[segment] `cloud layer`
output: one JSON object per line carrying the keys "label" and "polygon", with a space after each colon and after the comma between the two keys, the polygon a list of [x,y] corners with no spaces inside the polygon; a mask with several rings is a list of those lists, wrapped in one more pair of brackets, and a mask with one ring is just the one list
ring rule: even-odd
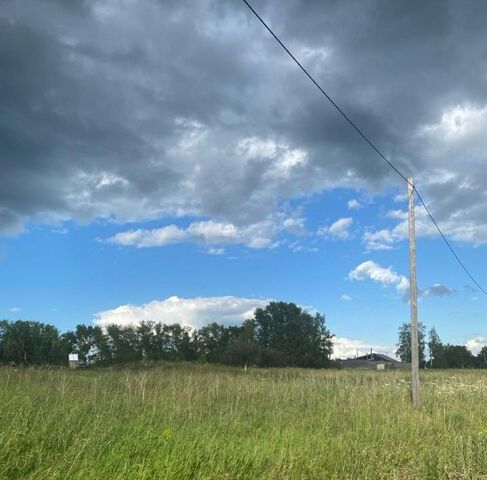
{"label": "cloud layer", "polygon": [[[123,2],[97,0],[93,2],[23,1],[5,0],[0,17],[0,165],[0,233],[19,234],[27,222],[56,223],[69,219],[87,223],[98,217],[121,223],[186,216],[234,225],[239,232],[262,222],[276,223],[285,201],[336,187],[365,188],[373,194],[400,185],[390,171],[320,96],[241,3],[220,0]],[[388,3],[351,1],[347,3],[258,0],[255,6],[340,104],[407,175],[414,173],[442,227],[456,239],[476,244],[487,242],[487,173],[484,167],[487,153],[487,93],[484,74],[487,64],[484,47],[486,5],[481,2],[422,2]],[[365,240],[370,248],[391,248],[401,232],[385,231]],[[166,230],[133,234],[143,243],[155,243],[181,233]]]}
{"label": "cloud layer", "polygon": [[191,242],[207,245],[235,245],[242,244],[254,249],[267,248],[273,246],[273,238],[278,231],[289,230],[293,231],[296,226],[294,220],[289,218],[282,222],[263,221],[246,226],[239,227],[231,223],[216,222],[212,220],[191,223],[187,228],[181,228],[175,225],[168,225],[164,227],[153,229],[139,229],[120,232],[107,239],[107,242],[124,246],[133,246],[140,248],[158,247],[174,243]]}
{"label": "cloud layer", "polygon": [[142,305],[123,305],[116,308],[97,313],[94,317],[94,323],[101,326],[106,326],[110,324],[125,325],[137,324],[142,321],[152,321],[167,324],[177,323],[194,328],[199,328],[209,323],[215,322],[226,325],[238,325],[248,318],[252,318],[255,309],[267,305],[270,300],[242,298],[233,296],[184,298],[173,296],[161,301],[155,300]]}

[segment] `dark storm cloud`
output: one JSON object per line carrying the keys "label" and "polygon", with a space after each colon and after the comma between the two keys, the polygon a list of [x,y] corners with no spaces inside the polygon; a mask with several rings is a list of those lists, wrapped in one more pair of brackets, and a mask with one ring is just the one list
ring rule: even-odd
{"label": "dark storm cloud", "polygon": [[[243,225],[260,222],[274,214],[284,200],[338,186],[380,191],[400,183],[324,100],[239,1],[123,1],[64,2],[46,1],[2,2],[0,10],[0,232],[17,233],[25,221],[56,222],[71,218],[85,222],[101,216],[121,222],[185,214],[206,216]],[[487,59],[484,36],[487,7],[479,2],[316,2],[289,0],[280,2],[254,1],[257,7],[336,100],[407,174],[413,172],[426,190],[438,216],[449,225],[460,211],[469,231],[462,237],[470,241],[473,232],[480,228],[487,213],[485,159],[487,140],[475,130],[479,123],[487,125]],[[448,114],[460,105],[467,133],[448,130]]]}

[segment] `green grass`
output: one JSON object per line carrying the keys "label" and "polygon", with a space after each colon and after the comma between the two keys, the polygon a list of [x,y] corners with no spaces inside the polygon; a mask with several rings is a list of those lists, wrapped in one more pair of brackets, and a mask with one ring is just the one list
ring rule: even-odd
{"label": "green grass", "polygon": [[269,479],[487,479],[487,377],[483,371],[422,372],[422,408],[416,412],[410,407],[407,372],[308,371],[295,369],[251,369],[247,371],[206,365],[167,364],[154,367],[81,371],[0,368],[0,479]]}

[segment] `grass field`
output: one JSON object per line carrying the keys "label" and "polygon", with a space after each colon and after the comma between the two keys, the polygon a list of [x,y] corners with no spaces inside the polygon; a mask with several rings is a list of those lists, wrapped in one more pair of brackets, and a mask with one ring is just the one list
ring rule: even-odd
{"label": "grass field", "polygon": [[106,369],[82,371],[0,368],[0,479],[389,479],[487,479],[487,377],[483,371],[422,372],[423,407],[417,412],[410,407],[407,372],[308,371],[295,369],[243,370],[203,365],[165,365],[115,370]]}

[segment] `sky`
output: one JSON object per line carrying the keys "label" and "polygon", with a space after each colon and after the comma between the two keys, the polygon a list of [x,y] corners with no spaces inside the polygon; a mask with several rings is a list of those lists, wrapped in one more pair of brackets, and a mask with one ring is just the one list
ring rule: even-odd
{"label": "sky", "polygon": [[[408,289],[407,186],[330,106],[240,0],[101,0],[70,2],[59,0],[3,0],[0,9],[0,317],[48,322],[64,331],[78,324],[130,324],[143,319],[198,327],[212,321],[235,325],[272,300],[292,301],[310,310],[322,312],[336,338],[335,355],[344,356],[371,350],[392,354],[400,324],[409,321]],[[465,264],[480,283],[486,287],[487,199],[487,57],[485,47],[486,4],[479,2],[253,0],[256,9],[332,97],[405,175],[411,175],[431,211]],[[422,207],[416,209],[419,320],[429,329],[434,325],[443,341],[467,345],[475,352],[487,342],[486,296],[473,285],[442,242]]]}

